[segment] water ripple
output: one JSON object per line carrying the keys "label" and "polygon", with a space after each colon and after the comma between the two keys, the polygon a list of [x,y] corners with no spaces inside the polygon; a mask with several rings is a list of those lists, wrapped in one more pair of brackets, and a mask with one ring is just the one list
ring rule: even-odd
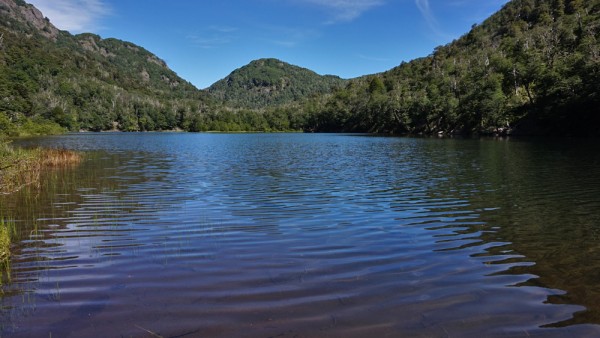
{"label": "water ripple", "polygon": [[[39,193],[28,192],[3,200],[2,211],[16,217],[20,234],[11,263],[10,281],[3,285],[2,330],[12,336],[137,336],[153,332],[165,336],[363,336],[367,334],[401,336],[593,336],[598,334],[600,294],[593,293],[600,249],[591,241],[600,238],[600,176],[594,172],[595,166],[578,157],[556,160],[556,152],[525,142],[417,139],[326,135],[80,134],[44,139],[47,144],[90,151],[80,168],[55,175]],[[542,326],[561,326],[555,332]],[[572,282],[561,282],[566,275]]]}

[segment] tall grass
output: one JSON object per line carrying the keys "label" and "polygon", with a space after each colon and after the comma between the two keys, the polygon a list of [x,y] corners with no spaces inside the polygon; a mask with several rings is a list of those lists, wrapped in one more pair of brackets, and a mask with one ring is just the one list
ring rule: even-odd
{"label": "tall grass", "polygon": [[[29,185],[40,184],[41,173],[47,168],[53,168],[80,163],[82,157],[80,153],[62,149],[44,149],[40,148],[30,149],[21,149],[10,146],[9,142],[0,137],[0,195],[10,194],[18,191],[24,187]],[[0,214],[0,285],[2,285],[4,275],[9,275],[9,264],[11,239],[16,234],[15,221],[5,220]]]}
{"label": "tall grass", "polygon": [[35,184],[39,184],[41,173],[45,167],[56,167],[76,164],[81,161],[81,154],[69,150],[61,149],[44,149],[40,148],[32,149],[18,149],[10,146],[8,142],[0,140],[0,194],[9,194],[17,191],[28,185]]}
{"label": "tall grass", "polygon": [[2,218],[0,218],[0,262],[6,260],[10,255],[10,250],[11,238],[15,231],[15,227],[14,222],[10,221],[6,221]]}
{"label": "tall grass", "polygon": [[[9,259],[11,255],[11,239],[16,233],[15,221],[7,220],[0,216],[0,287],[4,284],[5,280],[10,282],[10,261]],[[0,291],[1,294],[5,291]]]}
{"label": "tall grass", "polygon": [[40,162],[42,166],[60,166],[73,164],[77,164],[82,160],[81,154],[70,150],[62,149],[36,149],[40,154]]}

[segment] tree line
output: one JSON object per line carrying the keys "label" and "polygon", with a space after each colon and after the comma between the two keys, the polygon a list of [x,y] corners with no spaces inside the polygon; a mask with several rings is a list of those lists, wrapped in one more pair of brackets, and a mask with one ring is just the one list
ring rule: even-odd
{"label": "tree line", "polygon": [[[140,46],[114,39],[104,39],[92,34],[73,35],[63,31],[49,39],[49,25],[41,29],[26,21],[12,8],[0,6],[0,133],[15,135],[85,130],[90,131],[114,130],[131,131],[170,130],[203,131],[273,131],[354,132],[430,134],[438,133],[485,134],[525,133],[598,134],[599,113],[600,63],[600,0],[513,0],[480,25],[474,25],[470,32],[449,44],[436,48],[431,55],[408,62],[386,72],[346,81],[335,77],[318,75],[313,72],[272,59],[258,60],[236,71],[207,91],[199,90],[170,70],[163,61]],[[19,0],[16,6],[31,6]]]}
{"label": "tree line", "polygon": [[470,32],[450,44],[439,47],[429,56],[406,63],[384,73],[355,80],[346,87],[305,106],[308,113],[307,130],[336,132],[345,131],[391,133],[496,133],[518,132],[531,134],[562,133],[597,134],[600,83],[599,66],[600,46],[598,42],[600,1],[594,0],[585,2],[578,0],[513,0],[482,24],[474,26]]}

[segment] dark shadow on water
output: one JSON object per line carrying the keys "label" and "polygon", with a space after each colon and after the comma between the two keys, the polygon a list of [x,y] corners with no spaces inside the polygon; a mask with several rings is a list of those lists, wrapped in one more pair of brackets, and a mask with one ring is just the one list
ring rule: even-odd
{"label": "dark shadow on water", "polygon": [[[545,303],[560,305],[583,305],[585,310],[574,313],[571,319],[547,323],[543,327],[554,328],[585,324],[600,324],[600,218],[600,147],[597,140],[568,139],[564,140],[531,140],[519,139],[513,142],[486,140],[459,156],[452,165],[460,169],[454,172],[447,170],[450,179],[438,187],[456,197],[468,200],[470,208],[481,211],[477,220],[482,223],[457,229],[454,234],[462,239],[472,239],[471,243],[463,244],[452,249],[464,249],[474,246],[484,246],[488,243],[505,243],[498,246],[489,247],[473,257],[489,259],[486,264],[500,264],[508,268],[493,275],[533,276],[513,285],[519,287],[532,287],[563,291],[548,296]],[[464,181],[471,182],[471,186],[465,190]]]}
{"label": "dark shadow on water", "polygon": [[[467,336],[557,336],[574,332],[585,324],[600,324],[600,147],[594,142],[536,142],[528,140],[361,137],[369,135],[288,135],[116,134],[112,135],[71,135],[49,139],[59,145],[91,151],[88,160],[77,170],[51,173],[40,191],[28,191],[2,200],[1,209],[17,219],[20,231],[15,249],[13,279],[4,286],[2,325],[19,336],[53,333],[77,335],[99,334],[85,323],[115,324],[113,333],[125,335],[144,334],[137,326],[166,335],[189,332],[219,336],[235,335],[266,336],[281,334],[362,336],[371,332],[390,335]],[[24,325],[12,331],[11,324],[37,322],[40,327]]]}

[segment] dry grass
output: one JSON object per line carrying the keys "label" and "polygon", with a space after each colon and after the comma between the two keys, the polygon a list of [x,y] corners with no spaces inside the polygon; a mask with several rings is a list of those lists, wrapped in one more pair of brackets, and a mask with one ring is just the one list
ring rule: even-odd
{"label": "dry grass", "polygon": [[41,149],[41,157],[40,161],[42,166],[61,166],[68,165],[77,164],[82,160],[81,154],[76,152],[64,149]]}
{"label": "dry grass", "polygon": [[[73,151],[62,149],[15,149],[0,139],[0,194],[10,194],[18,191],[26,186],[40,183],[41,173],[48,168],[54,168],[77,164],[82,160],[81,154]],[[6,221],[0,216],[0,285],[2,285],[2,279],[8,265],[4,265],[10,256],[11,235],[15,230],[14,222]]]}
{"label": "dry grass", "polygon": [[81,154],[73,151],[62,149],[31,149],[27,150],[19,149],[15,149],[5,144],[0,146],[0,194],[9,194],[17,191],[28,185],[38,184],[43,170],[48,167],[57,167],[78,164],[82,158]]}

